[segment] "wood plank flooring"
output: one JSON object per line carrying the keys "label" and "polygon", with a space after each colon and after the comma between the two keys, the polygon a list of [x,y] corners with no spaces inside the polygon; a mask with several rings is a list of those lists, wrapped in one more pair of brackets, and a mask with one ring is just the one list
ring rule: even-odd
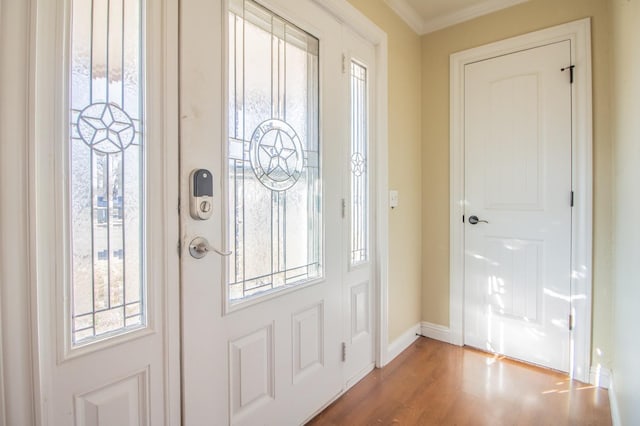
{"label": "wood plank flooring", "polygon": [[606,390],[568,379],[566,375],[471,349],[458,347],[427,338],[420,338],[384,369],[376,369],[311,421],[308,425],[493,425],[611,425],[611,420],[608,394]]}

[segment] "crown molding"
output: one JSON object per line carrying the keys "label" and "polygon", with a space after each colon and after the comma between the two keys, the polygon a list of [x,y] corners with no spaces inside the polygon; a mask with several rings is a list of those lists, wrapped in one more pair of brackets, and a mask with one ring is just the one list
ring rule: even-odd
{"label": "crown molding", "polygon": [[404,20],[414,31],[420,35],[426,34],[451,26],[506,8],[525,2],[530,0],[486,0],[479,3],[449,14],[443,15],[430,19],[422,19],[417,11],[405,0],[384,0],[386,4]]}
{"label": "crown molding", "polygon": [[421,18],[419,13],[405,0],[384,0],[385,3],[399,16],[403,19],[412,30],[420,35],[423,35],[424,20]]}
{"label": "crown molding", "polygon": [[426,34],[460,23],[506,8],[528,1],[529,0],[487,0],[478,4],[463,9],[459,11],[429,20],[424,21],[422,34]]}

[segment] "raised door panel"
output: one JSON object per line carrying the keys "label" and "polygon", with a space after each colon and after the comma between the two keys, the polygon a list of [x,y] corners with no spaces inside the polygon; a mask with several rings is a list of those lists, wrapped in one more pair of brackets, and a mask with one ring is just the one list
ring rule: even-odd
{"label": "raised door panel", "polygon": [[149,424],[148,411],[148,373],[146,370],[135,375],[108,385],[96,390],[75,396],[75,417],[77,426],[141,426]]}
{"label": "raised door panel", "polygon": [[510,76],[492,81],[489,85],[489,128],[484,150],[485,158],[485,209],[542,209],[543,174],[544,166],[542,155],[543,144],[541,140],[539,112],[539,76],[535,74]]}
{"label": "raised door panel", "polygon": [[273,327],[270,325],[229,343],[230,375],[230,382],[229,393],[231,397],[231,409],[232,419],[239,419],[257,410],[259,406],[275,399],[274,391],[275,385],[274,364]]}
{"label": "raised door panel", "polygon": [[293,377],[294,383],[304,380],[305,376],[315,370],[322,367],[324,363],[324,305],[320,303],[293,315],[292,319],[293,341]]}

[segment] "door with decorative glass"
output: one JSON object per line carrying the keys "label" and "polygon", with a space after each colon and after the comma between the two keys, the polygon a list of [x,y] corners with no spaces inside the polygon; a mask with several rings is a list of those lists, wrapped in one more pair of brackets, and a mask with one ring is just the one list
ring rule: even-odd
{"label": "door with decorative glass", "polygon": [[[342,25],[311,0],[294,1],[274,0],[257,3],[251,0],[201,1],[184,2],[181,12],[181,163],[183,418],[185,425],[218,424],[300,424],[343,390],[342,333],[342,179],[349,111],[340,94],[344,93],[341,39]],[[212,190],[205,204],[186,201],[195,195],[194,169],[212,177]],[[194,219],[190,210],[194,205],[212,212],[210,220]]]}
{"label": "door with decorative glass", "polygon": [[177,293],[168,283],[177,281],[178,255],[173,248],[177,237],[177,214],[174,207],[177,196],[177,139],[171,139],[177,123],[169,106],[178,104],[167,78],[171,58],[158,55],[169,38],[177,34],[161,23],[162,9],[177,5],[172,1],[118,0],[61,0],[33,2],[37,9],[35,67],[37,93],[35,97],[35,169],[38,321],[38,384],[42,396],[39,414],[43,424],[68,425],[131,425],[168,424],[178,420],[178,344],[176,324]]}
{"label": "door with decorative glass", "polygon": [[375,251],[375,234],[372,230],[374,219],[371,165],[374,164],[374,130],[375,114],[373,90],[371,82],[375,81],[375,52],[371,43],[363,39],[349,28],[345,28],[343,38],[345,68],[344,72],[347,77],[344,81],[346,88],[349,120],[347,154],[347,166],[344,174],[345,212],[346,225],[343,237],[343,247],[345,251],[343,266],[344,310],[344,332],[346,356],[344,371],[345,383],[349,386],[359,380],[374,367],[374,351],[373,304],[375,285],[372,274]]}

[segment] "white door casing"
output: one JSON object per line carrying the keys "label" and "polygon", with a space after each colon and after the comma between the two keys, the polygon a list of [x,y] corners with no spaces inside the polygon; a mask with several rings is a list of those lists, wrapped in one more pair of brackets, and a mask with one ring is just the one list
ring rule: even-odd
{"label": "white door casing", "polygon": [[31,325],[35,313],[30,309],[33,293],[30,248],[30,220],[28,212],[31,205],[29,168],[30,160],[29,128],[30,116],[30,80],[27,71],[31,60],[30,43],[30,9],[27,2],[16,0],[2,0],[0,15],[0,90],[2,97],[0,104],[0,201],[0,275],[2,342],[1,373],[3,385],[0,424],[29,424],[35,421],[35,410],[31,403],[37,392],[33,377],[33,356],[32,345],[33,331]]}
{"label": "white door casing", "polygon": [[[5,389],[4,378],[4,368],[3,355],[4,351],[3,346],[2,307],[2,297],[0,296],[0,426],[4,426],[6,423],[6,407],[4,389]],[[0,235],[3,235],[3,218],[4,214],[0,210]],[[0,0],[0,26],[1,26],[3,14],[3,2]],[[4,203],[4,191],[0,186],[0,202]],[[1,32],[0,34],[0,46],[4,49],[3,41],[5,37]],[[2,293],[4,279],[0,275],[0,295]],[[4,270],[3,261],[3,254],[0,258],[0,270]],[[0,76],[0,87],[4,86],[4,80]],[[0,112],[0,124],[3,120],[3,114]],[[4,138],[0,136],[0,148],[4,139]],[[4,69],[0,68],[0,75],[4,74]],[[4,63],[4,59],[0,62]],[[0,168],[4,165],[0,164]],[[0,238],[1,241],[4,238]],[[0,253],[3,253],[2,249]]]}
{"label": "white door casing", "polygon": [[[121,111],[126,103],[122,69],[128,67],[140,85],[131,86],[131,96],[138,97],[139,87],[145,87],[139,105],[144,123],[131,133],[118,133],[134,126],[123,114],[98,117],[105,126],[114,126],[111,131],[102,133],[106,141],[121,141],[123,153],[138,132],[144,156],[142,171],[143,183],[131,188],[143,188],[142,213],[120,213],[120,219],[116,219],[115,195],[108,195],[107,227],[126,228],[140,237],[141,251],[134,249],[127,254],[145,253],[126,266],[140,271],[145,290],[140,291],[143,316],[142,327],[127,327],[127,320],[123,319],[125,329],[103,334],[95,330],[98,319],[94,306],[93,324],[95,337],[79,344],[72,329],[75,296],[71,289],[74,277],[71,231],[79,217],[71,217],[70,171],[72,141],[89,144],[93,140],[77,130],[79,119],[69,95],[76,90],[71,81],[72,9],[70,0],[40,0],[34,2],[32,83],[33,131],[30,156],[33,167],[30,193],[34,202],[32,232],[32,265],[36,275],[33,308],[37,309],[36,322],[38,340],[34,345],[34,358],[38,360],[35,372],[39,395],[35,400],[36,412],[42,424],[61,425],[117,424],[121,425],[178,424],[180,420],[178,298],[178,258],[174,243],[178,239],[177,191],[177,21],[168,17],[177,15],[177,1],[146,2],[124,7],[122,2],[111,2],[110,16],[105,3],[95,0],[95,9],[81,8],[76,10],[95,12],[89,20],[84,13],[73,16],[76,24],[97,32],[99,27],[115,45],[109,52],[111,78],[104,78],[91,67],[90,86],[101,87],[107,98],[106,103],[88,95],[89,102],[96,102],[105,111]],[[105,303],[117,305],[122,318],[130,314],[126,297],[119,294],[114,280]],[[124,22],[141,36],[128,39],[137,50],[124,52],[125,39],[117,34],[125,28]],[[114,252],[116,241],[104,252],[110,263],[126,257],[126,253]],[[96,244],[92,233],[75,233],[74,242],[90,239],[91,246]],[[92,221],[99,217],[92,191],[89,212]],[[145,229],[123,222],[127,217],[140,217]],[[115,87],[123,87],[110,101],[109,92]],[[90,262],[101,262],[99,255],[92,254]],[[138,103],[130,102],[129,108],[135,111]],[[122,284],[130,281],[122,272]],[[97,49],[94,57],[104,60]],[[143,65],[127,65],[141,60]],[[112,86],[99,86],[108,80]]]}
{"label": "white door casing", "polygon": [[590,22],[589,18],[539,31],[451,55],[451,157],[450,170],[451,211],[450,222],[451,254],[450,321],[451,343],[463,344],[463,297],[465,264],[464,259],[464,230],[467,225],[462,223],[462,217],[465,213],[467,201],[464,186],[464,133],[465,113],[464,109],[465,77],[465,67],[469,64],[495,57],[567,40],[571,42],[571,64],[575,65],[574,74],[574,83],[571,87],[572,130],[571,149],[572,188],[574,193],[574,206],[571,213],[571,289],[570,298],[574,324],[570,337],[570,375],[579,380],[588,381],[590,357],[591,305],[592,178],[591,87]]}
{"label": "white door casing", "polygon": [[[195,236],[203,236],[214,246],[226,250],[225,236],[229,230],[227,179],[222,177],[231,172],[226,168],[228,129],[225,121],[228,95],[222,89],[227,86],[229,58],[223,46],[227,45],[227,6],[222,2],[196,1],[182,4],[181,63],[181,194],[182,285],[183,422],[188,426],[214,422],[219,424],[300,423],[342,391],[343,386],[341,348],[342,334],[341,239],[343,224],[341,217],[341,139],[346,121],[336,106],[342,86],[340,35],[342,25],[312,2],[269,1],[261,4],[269,11],[252,9],[251,14],[274,13],[319,40],[319,110],[321,158],[323,242],[322,279],[234,304],[230,303],[225,267],[226,259],[212,252],[201,259],[192,258],[187,250],[190,242]],[[196,221],[189,214],[189,176],[193,169],[209,169],[214,176],[213,214],[210,220]],[[256,143],[267,144],[254,129],[244,129],[234,139],[251,151]],[[258,118],[245,118],[259,123],[281,114],[280,103],[271,112]],[[262,65],[248,56],[243,58],[246,69]],[[251,158],[254,171],[247,171],[250,179],[263,177]],[[240,2],[239,17],[249,13]],[[273,233],[283,232],[278,224]],[[256,191],[265,191],[258,185]],[[273,90],[281,86],[274,83]]]}
{"label": "white door casing", "polygon": [[465,304],[464,344],[563,371],[569,371],[571,200],[571,85],[568,72],[560,71],[571,63],[569,40],[468,64],[465,70]]}

